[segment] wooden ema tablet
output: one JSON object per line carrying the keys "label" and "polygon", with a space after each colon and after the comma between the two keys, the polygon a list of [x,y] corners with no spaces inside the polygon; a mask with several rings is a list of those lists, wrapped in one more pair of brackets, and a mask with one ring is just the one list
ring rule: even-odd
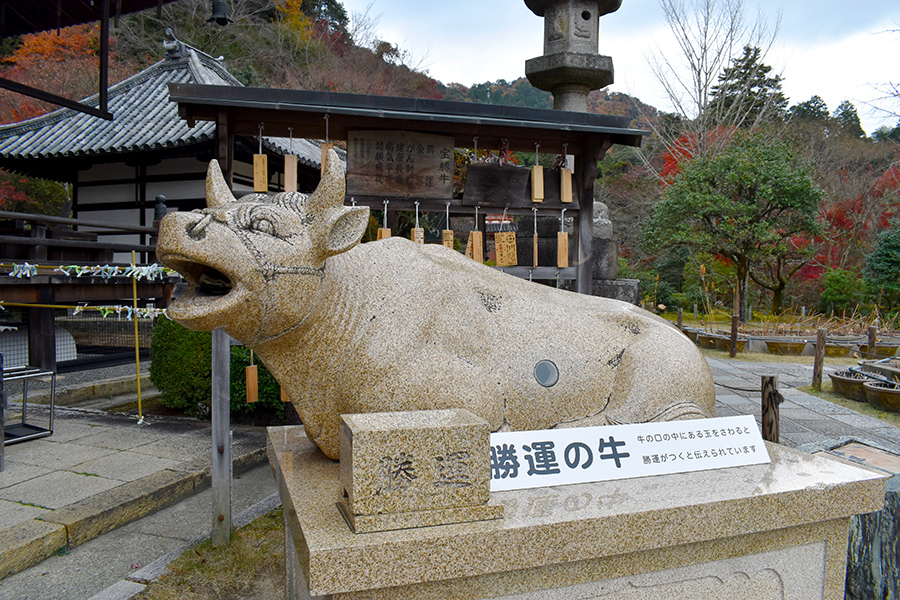
{"label": "wooden ema tablet", "polygon": [[410,239],[416,243],[423,244],[425,243],[424,228],[416,227],[411,229]]}
{"label": "wooden ema tablet", "polygon": [[544,188],[543,167],[540,165],[534,165],[532,169],[532,201],[535,203],[539,203],[543,201],[544,197]]}
{"label": "wooden ema tablet", "polygon": [[480,263],[483,263],[483,236],[481,231],[471,231],[469,237],[466,250],[466,256]]}
{"label": "wooden ema tablet", "polygon": [[572,178],[572,171],[566,167],[561,170],[561,176],[560,199],[562,203],[573,203]]}
{"label": "wooden ema tablet", "polygon": [[298,157],[295,155],[287,155],[284,159],[285,163],[284,172],[284,190],[296,192],[298,189],[298,179],[297,175],[298,161]]}
{"label": "wooden ema tablet", "polygon": [[499,232],[495,233],[495,244],[496,260],[497,266],[515,266],[517,262],[516,236],[515,232],[509,231],[504,232]]}
{"label": "wooden ema tablet", "polygon": [[447,247],[453,249],[455,240],[454,231],[452,230],[442,230],[442,244]]}
{"label": "wooden ema tablet", "polygon": [[253,169],[254,191],[259,192],[268,192],[267,155],[261,154],[255,154],[253,157]]}
{"label": "wooden ema tablet", "polygon": [[391,237],[391,228],[379,228],[377,232],[377,240],[387,239]]}
{"label": "wooden ema tablet", "polygon": [[248,403],[255,403],[258,399],[258,369],[257,365],[250,365],[245,368],[246,380],[246,395]]}
{"label": "wooden ema tablet", "polygon": [[334,146],[332,142],[323,142],[321,146],[321,163],[320,172],[324,177],[324,169],[328,150],[333,149]]}
{"label": "wooden ema tablet", "polygon": [[280,388],[280,397],[282,402],[285,403],[290,403],[291,401],[284,387]]}
{"label": "wooden ema tablet", "polygon": [[567,268],[569,265],[569,256],[568,252],[569,248],[568,241],[568,233],[564,232],[558,232],[557,264],[558,268]]}
{"label": "wooden ema tablet", "polygon": [[533,267],[538,267],[538,236],[536,232],[533,236]]}

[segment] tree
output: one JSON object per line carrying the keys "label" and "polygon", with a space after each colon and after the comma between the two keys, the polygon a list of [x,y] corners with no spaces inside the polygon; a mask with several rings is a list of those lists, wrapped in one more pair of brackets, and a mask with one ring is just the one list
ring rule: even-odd
{"label": "tree", "polygon": [[808,120],[827,121],[830,116],[827,105],[823,99],[819,95],[814,95],[807,101],[793,106],[789,109],[788,114],[789,118],[793,120]]}
{"label": "tree", "polygon": [[[745,21],[743,0],[659,0],[669,27],[681,52],[674,54],[659,51],[651,62],[651,67],[674,110],[683,120],[683,129],[670,136],[649,124],[667,149],[683,134],[691,144],[689,155],[702,157],[709,151],[718,151],[728,144],[727,136],[715,134],[741,126],[754,126],[757,119],[748,119],[752,104],[743,102],[713,103],[715,89],[721,75],[725,74],[733,57],[743,48],[760,49],[754,54],[756,63],[761,64],[777,33],[778,22],[770,31],[761,14],[753,24]],[[726,95],[734,97],[741,92],[738,88],[729,88]],[[719,96],[726,94],[726,89],[720,85]],[[755,77],[749,77],[745,84],[752,85]]]}
{"label": "tree", "polygon": [[740,133],[720,155],[696,157],[688,163],[664,192],[663,200],[654,207],[653,215],[643,228],[643,240],[648,249],[657,250],[674,246],[684,246],[692,250],[723,256],[733,263],[736,270],[740,304],[739,317],[746,323],[749,278],[751,273],[761,268],[765,260],[778,254],[787,240],[799,235],[812,235],[819,232],[815,217],[821,193],[805,169],[793,165],[791,152],[785,144],[759,135]]}
{"label": "tree", "polygon": [[781,116],[788,102],[781,89],[782,78],[778,75],[771,75],[772,67],[761,63],[761,51],[759,47],[744,46],[742,56],[732,59],[731,65],[725,68],[712,90],[711,101],[707,110],[717,117],[717,120],[731,122],[738,126],[752,126]]}
{"label": "tree", "polygon": [[866,134],[862,128],[856,108],[850,101],[844,100],[838,106],[833,113],[833,117],[835,121],[840,128],[840,134],[854,138],[865,138]]}
{"label": "tree", "polygon": [[890,309],[900,301],[900,227],[896,224],[890,229],[879,233],[874,249],[866,258],[866,266],[864,270],[864,279],[871,290],[887,302]]}
{"label": "tree", "polygon": [[839,269],[828,269],[823,278],[824,289],[820,296],[819,307],[822,311],[833,313],[840,311],[845,314],[847,310],[855,308],[863,299],[863,282],[855,272]]}

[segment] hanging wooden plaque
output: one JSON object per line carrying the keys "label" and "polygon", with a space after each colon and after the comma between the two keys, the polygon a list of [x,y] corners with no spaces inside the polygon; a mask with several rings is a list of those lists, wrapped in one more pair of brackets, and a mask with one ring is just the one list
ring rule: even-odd
{"label": "hanging wooden plaque", "polygon": [[532,201],[535,203],[543,202],[544,196],[544,178],[543,167],[540,165],[534,165],[532,169]]}
{"label": "hanging wooden plaque", "polygon": [[572,171],[564,167],[561,171],[560,194],[560,199],[562,203],[573,203],[572,182]]}
{"label": "hanging wooden plaque", "polygon": [[454,245],[455,238],[453,230],[442,230],[442,244],[447,247],[453,249]]}
{"label": "hanging wooden plaque", "polygon": [[569,254],[568,233],[564,232],[558,232],[557,263],[558,268],[567,268],[569,265]]}
{"label": "hanging wooden plaque", "polygon": [[254,191],[259,192],[268,192],[267,154],[255,154],[253,157],[253,169]]}
{"label": "hanging wooden plaque", "polygon": [[539,257],[538,248],[538,240],[539,236],[536,232],[533,236],[533,266],[538,268],[538,255]]}
{"label": "hanging wooden plaque", "polygon": [[494,234],[495,238],[495,244],[496,260],[497,266],[517,266],[516,232],[510,231],[505,232],[498,232]]}
{"label": "hanging wooden plaque", "polygon": [[379,228],[377,232],[377,240],[385,239],[391,237],[391,228]]}
{"label": "hanging wooden plaque", "polygon": [[250,365],[245,368],[246,382],[246,395],[248,403],[255,403],[258,399],[258,369],[257,365]]}
{"label": "hanging wooden plaque", "polygon": [[296,192],[298,189],[298,173],[297,169],[298,165],[298,157],[295,155],[287,155],[284,159],[285,163],[284,178],[284,190]]}
{"label": "hanging wooden plaque", "polygon": [[466,256],[480,263],[483,263],[483,235],[481,231],[472,231],[469,235],[466,252]]}
{"label": "hanging wooden plaque", "polygon": [[280,393],[281,401],[284,403],[290,403],[291,401],[284,387],[280,388]]}
{"label": "hanging wooden plaque", "polygon": [[411,231],[410,239],[416,243],[423,244],[425,243],[424,228],[414,227]]}

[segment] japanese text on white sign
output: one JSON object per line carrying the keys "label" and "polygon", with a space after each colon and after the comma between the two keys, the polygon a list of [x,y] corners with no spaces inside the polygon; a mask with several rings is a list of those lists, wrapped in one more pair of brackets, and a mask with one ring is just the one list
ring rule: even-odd
{"label": "japanese text on white sign", "polygon": [[491,465],[491,491],[500,491],[629,478],[767,463],[770,459],[753,416],[745,416],[626,425],[496,433],[491,435],[490,461]]}

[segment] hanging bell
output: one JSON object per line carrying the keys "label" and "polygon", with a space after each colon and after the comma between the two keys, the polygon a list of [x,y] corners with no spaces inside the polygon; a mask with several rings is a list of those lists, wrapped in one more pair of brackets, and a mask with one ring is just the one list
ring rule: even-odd
{"label": "hanging bell", "polygon": [[229,18],[227,0],[212,0],[212,14],[207,22],[214,22],[221,26],[224,26],[234,21]]}

